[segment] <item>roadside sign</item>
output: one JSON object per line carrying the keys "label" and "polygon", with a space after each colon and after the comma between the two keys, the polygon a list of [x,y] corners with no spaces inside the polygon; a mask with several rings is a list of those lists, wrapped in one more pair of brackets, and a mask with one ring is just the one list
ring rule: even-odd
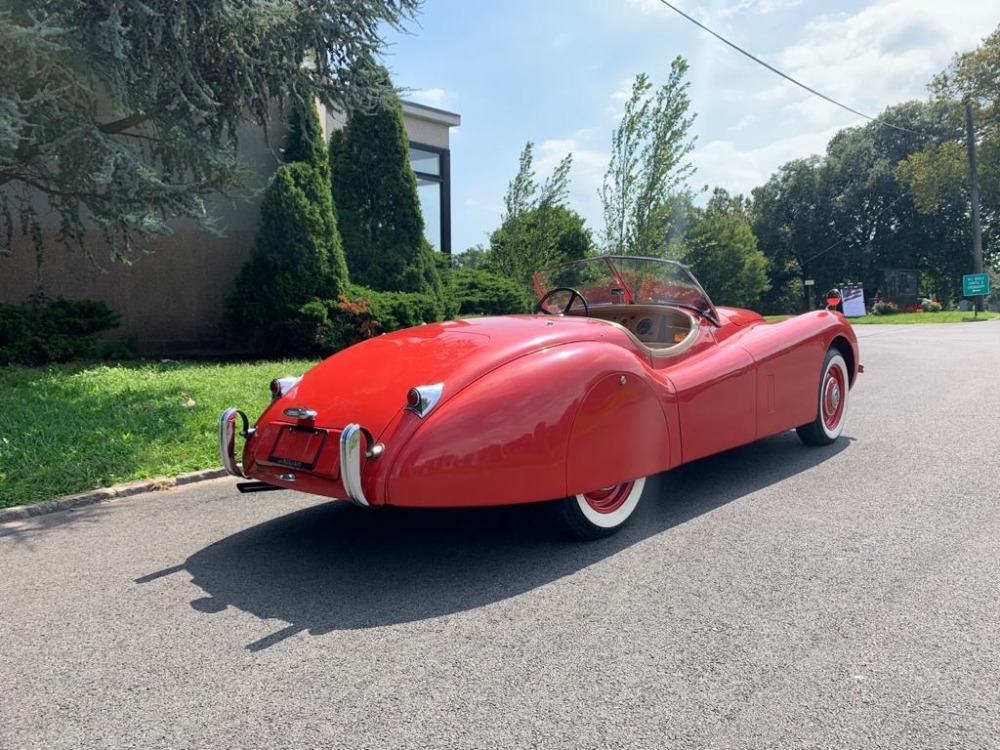
{"label": "roadside sign", "polygon": [[967,274],[963,276],[963,296],[969,297],[972,296],[983,296],[989,294],[990,289],[989,284],[989,276],[985,273],[979,274]]}
{"label": "roadside sign", "polygon": [[813,279],[807,279],[803,281],[803,285],[806,286],[811,286],[815,285],[815,280]]}

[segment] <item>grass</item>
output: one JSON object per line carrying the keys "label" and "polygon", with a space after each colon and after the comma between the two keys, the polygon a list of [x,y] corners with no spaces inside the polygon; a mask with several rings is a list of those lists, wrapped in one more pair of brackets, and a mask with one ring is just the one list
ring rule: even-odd
{"label": "grass", "polygon": [[860,324],[919,324],[975,322],[998,318],[1000,314],[992,312],[985,312],[978,313],[978,318],[973,312],[951,311],[942,311],[934,313],[925,312],[913,313],[900,313],[888,315],[867,315],[862,318],[851,318],[850,322],[855,325]]}
{"label": "grass", "polygon": [[[888,315],[868,315],[858,318],[848,318],[849,322],[853,325],[886,324],[919,324],[976,322],[999,318],[1000,313],[990,312],[980,312],[977,318],[973,312],[949,311],[942,311],[935,313],[900,313]],[[795,316],[789,315],[764,316],[766,320],[772,322],[783,320]]]}
{"label": "grass", "polygon": [[254,419],[270,400],[268,384],[272,378],[304,372],[313,362],[291,361],[250,364],[152,363],[52,365],[42,368],[0,367],[0,507],[22,505],[128,481],[164,476],[220,466],[217,450],[217,418],[226,406],[240,406]]}

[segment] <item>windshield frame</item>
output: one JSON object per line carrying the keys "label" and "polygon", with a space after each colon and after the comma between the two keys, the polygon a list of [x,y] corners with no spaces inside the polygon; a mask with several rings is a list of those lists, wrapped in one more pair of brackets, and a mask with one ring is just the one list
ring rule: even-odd
{"label": "windshield frame", "polygon": [[[686,265],[674,260],[641,256],[613,255],[601,255],[569,261],[537,271],[533,276],[533,284],[539,300],[556,287],[567,287],[577,290],[587,302],[588,307],[599,307],[613,305],[657,305],[674,306],[692,310],[719,326],[719,316],[710,298]],[[651,288],[656,289],[671,289],[675,295],[650,295]],[[588,278],[588,283],[581,283],[580,279]]]}

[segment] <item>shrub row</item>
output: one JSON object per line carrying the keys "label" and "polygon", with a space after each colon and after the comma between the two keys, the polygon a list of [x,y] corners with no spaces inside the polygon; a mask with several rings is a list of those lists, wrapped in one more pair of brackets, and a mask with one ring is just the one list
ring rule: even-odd
{"label": "shrub row", "polygon": [[526,295],[515,282],[473,268],[444,272],[445,288],[444,302],[437,295],[414,292],[380,291],[349,284],[345,293],[334,299],[314,299],[299,308],[293,320],[284,321],[286,355],[325,356],[358,342],[385,333],[461,315],[491,315],[526,312],[529,306]]}
{"label": "shrub row", "polygon": [[96,356],[100,351],[95,335],[119,325],[119,316],[103,303],[90,300],[59,300],[24,306],[0,304],[0,365],[18,364],[35,365]]}

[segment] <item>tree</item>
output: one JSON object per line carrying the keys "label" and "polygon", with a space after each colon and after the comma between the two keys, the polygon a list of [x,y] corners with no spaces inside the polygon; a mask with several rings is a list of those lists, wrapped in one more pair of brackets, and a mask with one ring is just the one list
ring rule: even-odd
{"label": "tree", "polygon": [[747,201],[741,196],[731,196],[724,190],[717,188],[706,209],[695,209],[693,219],[686,233],[687,253],[685,260],[701,283],[711,295],[714,303],[749,308],[759,308],[761,294],[771,288],[768,276],[768,260],[759,249],[749,221]]}
{"label": "tree", "polygon": [[754,190],[753,224],[759,245],[771,262],[771,291],[764,296],[763,306],[766,312],[790,312],[801,308],[802,280],[813,279],[818,290],[850,281],[861,281],[869,294],[875,294],[883,285],[883,270],[897,268],[916,269],[920,276],[920,291],[946,298],[954,287],[956,260],[969,245],[965,209],[943,211],[934,216],[916,210],[920,198],[908,188],[907,171],[918,162],[923,149],[946,136],[950,128],[948,112],[937,103],[909,102],[890,107],[866,126],[841,130],[829,142],[825,156],[786,163],[765,185]]}
{"label": "tree", "polygon": [[821,160],[817,157],[792,161],[779,168],[766,184],[753,190],[753,230],[760,248],[770,262],[771,276],[771,291],[763,295],[761,310],[766,313],[786,313],[800,311],[804,306],[802,280],[809,274],[809,261],[815,253],[824,247],[823,243],[827,235],[829,201],[822,195],[821,172]]}
{"label": "tree", "polygon": [[[969,222],[970,191],[964,104],[971,103],[977,139],[977,163],[981,198],[984,253],[987,262],[1000,267],[1000,75],[1000,27],[976,49],[956,56],[949,67],[930,83],[935,99],[932,104],[938,116],[938,126],[933,133],[937,138],[926,143],[920,152],[908,156],[899,166],[898,176],[911,192],[921,213],[936,218],[950,227],[949,234],[957,245],[964,233],[964,247],[952,245],[951,251],[961,254],[964,263],[959,271],[964,274],[972,271],[971,231],[959,232],[955,220]],[[951,282],[954,289],[960,281],[956,276]]]}
{"label": "tree", "polygon": [[452,267],[457,268],[485,269],[489,251],[480,244],[478,244],[467,249],[463,252],[452,256],[451,261]]}
{"label": "tree", "polygon": [[509,185],[504,201],[505,209],[501,226],[490,235],[490,247],[485,259],[485,267],[494,273],[514,280],[528,288],[532,274],[538,269],[568,260],[585,257],[593,245],[591,234],[584,226],[584,219],[565,205],[568,195],[568,181],[573,157],[569,154],[559,162],[549,178],[540,185],[535,175],[533,164],[533,142],[528,142],[520,155],[518,173]]}
{"label": "tree", "polygon": [[315,101],[310,101],[306,104],[297,101],[293,106],[281,159],[286,163],[307,162],[329,178],[330,168],[328,151],[324,141],[321,122]]}
{"label": "tree", "polygon": [[[440,299],[442,293],[440,280],[434,262],[434,252],[424,235],[424,224],[417,193],[416,178],[410,164],[408,139],[404,129],[401,104],[396,93],[389,93],[383,105],[374,109],[350,109],[344,131],[332,137],[330,143],[333,197],[338,212],[345,251],[353,281],[376,290],[427,293]],[[358,66],[368,69],[368,77],[382,90],[392,92],[388,71],[365,60]]]}
{"label": "tree", "polygon": [[316,299],[336,299],[348,289],[348,271],[331,197],[328,158],[320,133],[318,115],[314,106],[310,106],[304,118],[296,118],[304,125],[289,127],[284,151],[285,159],[301,159],[281,166],[270,182],[262,200],[260,228],[250,257],[237,278],[233,294],[228,301],[223,326],[228,338],[261,349],[268,354],[307,355],[314,351],[315,337],[308,321],[301,313],[303,307]]}
{"label": "tree", "polygon": [[237,153],[239,126],[249,121],[266,128],[275,102],[308,102],[315,98],[330,106],[357,105],[357,100],[376,101],[383,97],[388,83],[357,75],[351,62],[380,49],[382,23],[397,29],[414,15],[420,0],[313,0],[309,2],[184,2],[161,0],[127,3],[116,0],[7,0],[0,12],[0,219],[6,226],[6,250],[10,252],[15,217],[41,251],[42,231],[36,197],[41,194],[59,220],[59,239],[91,256],[88,228],[96,224],[114,258],[127,261],[139,237],[169,232],[169,219],[185,216],[211,226],[205,202],[210,195],[237,189],[241,173]]}
{"label": "tree", "polygon": [[693,142],[687,135],[695,117],[688,115],[690,101],[684,80],[689,64],[680,56],[673,60],[667,82],[651,94],[653,84],[646,74],[636,76],[621,122],[612,135],[612,155],[600,194],[603,205],[605,225],[603,241],[605,251],[612,254],[663,255],[671,210],[671,198],[681,191],[692,167],[683,161],[693,147]]}

